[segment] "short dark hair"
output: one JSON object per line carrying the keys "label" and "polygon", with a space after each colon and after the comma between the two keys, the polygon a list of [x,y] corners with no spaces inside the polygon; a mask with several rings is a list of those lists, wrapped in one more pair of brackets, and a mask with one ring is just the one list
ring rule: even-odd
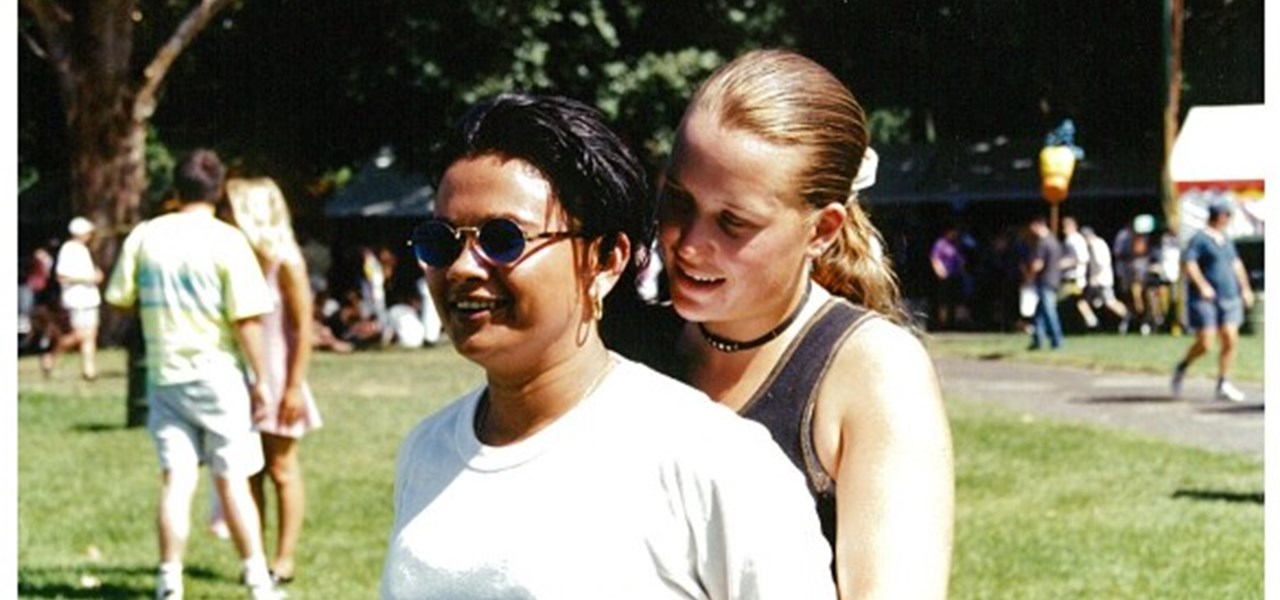
{"label": "short dark hair", "polygon": [[624,142],[605,124],[603,115],[597,110],[576,100],[558,96],[523,93],[506,93],[480,103],[467,112],[446,143],[438,171],[441,178],[450,165],[460,160],[491,155],[507,160],[518,159],[537,169],[550,185],[554,197],[587,238],[602,238],[604,251],[610,249],[618,233],[626,234],[638,259],[644,261],[656,227],[655,200],[649,192],[648,179],[640,162]]}
{"label": "short dark hair", "polygon": [[221,197],[226,174],[226,169],[219,157],[213,150],[199,148],[184,156],[175,168],[174,177],[174,185],[179,201],[184,204],[195,202],[204,202],[217,203]]}
{"label": "short dark hair", "polygon": [[1228,215],[1232,213],[1234,208],[1230,202],[1225,200],[1218,200],[1209,204],[1208,209],[1208,219],[1213,220],[1223,215]]}

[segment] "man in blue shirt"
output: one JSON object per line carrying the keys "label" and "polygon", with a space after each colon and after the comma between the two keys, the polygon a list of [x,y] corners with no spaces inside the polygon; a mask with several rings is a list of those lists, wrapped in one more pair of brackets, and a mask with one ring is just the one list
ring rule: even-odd
{"label": "man in blue shirt", "polygon": [[1228,380],[1235,356],[1240,325],[1243,321],[1245,308],[1252,306],[1254,298],[1245,269],[1233,243],[1225,233],[1232,216],[1232,206],[1224,201],[1209,205],[1206,227],[1191,238],[1183,255],[1183,267],[1188,283],[1187,315],[1189,328],[1196,332],[1195,340],[1180,363],[1176,366],[1172,380],[1172,394],[1179,397],[1185,372],[1191,363],[1209,351],[1215,332],[1220,342],[1218,376],[1215,399],[1242,402],[1246,396]]}
{"label": "man in blue shirt", "polygon": [[1059,350],[1063,344],[1063,334],[1057,307],[1057,296],[1062,280],[1062,259],[1063,253],[1060,243],[1050,229],[1044,217],[1036,217],[1030,223],[1029,228],[1036,241],[1027,269],[1037,293],[1038,301],[1033,318],[1033,333],[1029,350],[1038,350],[1043,346],[1043,342],[1046,337],[1051,350]]}

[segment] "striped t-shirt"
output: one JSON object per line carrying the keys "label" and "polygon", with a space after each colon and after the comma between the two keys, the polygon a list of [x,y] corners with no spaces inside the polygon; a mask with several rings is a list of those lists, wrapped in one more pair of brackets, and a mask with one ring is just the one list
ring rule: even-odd
{"label": "striped t-shirt", "polygon": [[123,307],[139,306],[146,348],[148,382],[156,386],[183,383],[206,378],[213,368],[238,366],[241,358],[233,327],[237,321],[267,313],[272,309],[271,298],[257,259],[242,231],[202,211],[189,211],[160,216],[136,227],[126,240],[105,292],[107,303]]}

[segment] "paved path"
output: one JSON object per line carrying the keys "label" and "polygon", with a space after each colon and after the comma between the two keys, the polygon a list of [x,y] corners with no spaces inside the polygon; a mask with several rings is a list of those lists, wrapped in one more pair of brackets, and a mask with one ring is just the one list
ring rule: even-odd
{"label": "paved path", "polygon": [[1181,399],[1171,398],[1168,376],[1145,374],[1102,372],[1083,369],[1034,365],[1010,361],[937,358],[936,362],[946,396],[1003,405],[1018,411],[1068,421],[1122,429],[1216,451],[1244,453],[1262,459],[1264,450],[1264,429],[1263,390],[1260,384],[1238,386],[1248,395],[1248,401],[1240,404],[1211,401],[1214,381],[1203,378],[1187,378]]}

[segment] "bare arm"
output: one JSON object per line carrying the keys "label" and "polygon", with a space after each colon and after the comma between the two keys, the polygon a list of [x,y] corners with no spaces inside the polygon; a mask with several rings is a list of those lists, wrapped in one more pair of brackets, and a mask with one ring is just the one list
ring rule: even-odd
{"label": "bare arm", "polygon": [[817,417],[818,453],[828,472],[835,474],[837,503],[837,581],[842,600],[885,598],[941,599],[947,597],[951,564],[954,510],[954,477],[950,430],[938,381],[932,362],[921,344],[905,330],[881,320],[869,322],[846,342],[822,388]]}
{"label": "bare arm", "polygon": [[931,266],[937,279],[946,279],[948,274],[946,267],[943,264],[941,260],[935,257],[931,256],[930,259]]}
{"label": "bare arm", "polygon": [[235,332],[242,354],[253,374],[253,384],[250,389],[254,423],[265,417],[265,404],[268,395],[265,377],[267,372],[261,319],[257,316],[236,321],[234,325]]}
{"label": "bare arm", "polygon": [[1247,272],[1242,261],[1237,257],[1233,262],[1233,271],[1240,287],[1242,296],[1246,307],[1252,307],[1254,303],[1254,295],[1249,280]]}
{"label": "bare arm", "polygon": [[1197,289],[1201,297],[1207,299],[1216,297],[1216,292],[1204,276],[1197,262],[1192,261],[1184,261],[1184,272],[1187,277]]}
{"label": "bare arm", "polygon": [[306,404],[302,392],[312,351],[313,329],[313,315],[312,299],[305,264],[300,261],[286,261],[280,265],[279,277],[286,326],[290,329],[295,343],[290,345],[287,359],[285,387],[278,415],[280,424],[286,426],[295,422],[305,414]]}

